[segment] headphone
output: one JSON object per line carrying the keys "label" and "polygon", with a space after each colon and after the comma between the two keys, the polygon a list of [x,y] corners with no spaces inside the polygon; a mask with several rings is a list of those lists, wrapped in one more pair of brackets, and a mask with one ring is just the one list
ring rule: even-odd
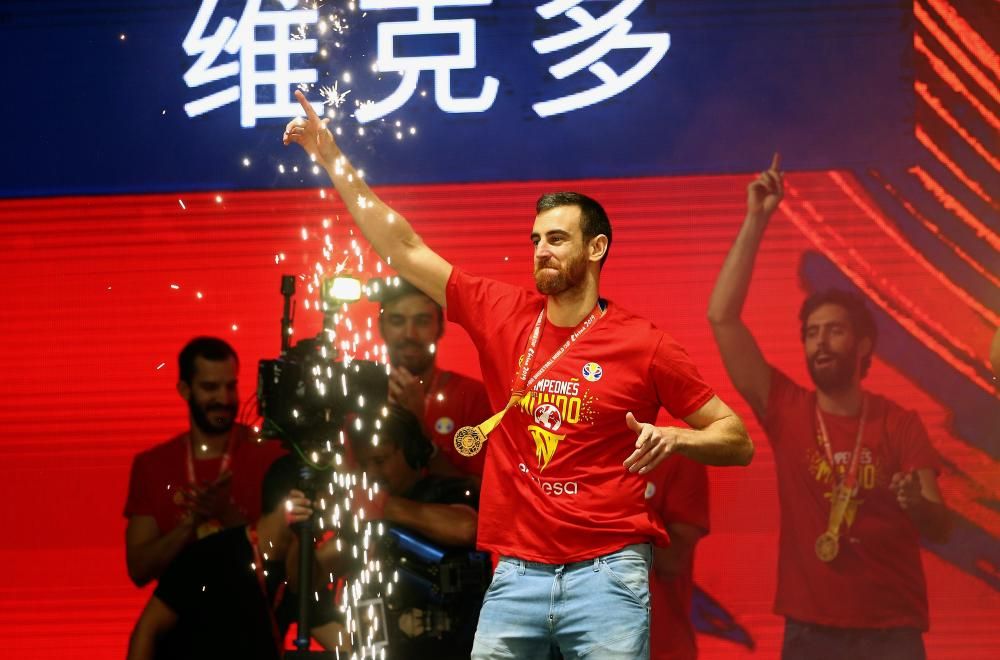
{"label": "headphone", "polygon": [[389,406],[389,414],[383,421],[383,433],[392,437],[397,443],[402,452],[407,463],[412,469],[417,470],[427,466],[434,452],[434,448],[429,439],[425,436],[420,422],[412,412],[396,406]]}

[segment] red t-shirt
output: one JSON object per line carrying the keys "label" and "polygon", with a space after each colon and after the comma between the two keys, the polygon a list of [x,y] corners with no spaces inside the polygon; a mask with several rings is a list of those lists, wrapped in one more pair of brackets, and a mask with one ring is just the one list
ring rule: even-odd
{"label": "red t-shirt", "polygon": [[[155,517],[161,536],[178,526],[186,511],[174,500],[178,491],[188,486],[187,450],[188,436],[186,432],[140,453],[134,458],[130,474],[128,496],[124,511],[125,516],[147,515]],[[232,473],[231,486],[232,499],[248,522],[255,522],[261,515],[261,487],[264,475],[274,460],[285,453],[279,442],[273,441],[259,442],[251,437],[246,426],[234,426],[234,446],[230,468]],[[194,461],[195,473],[198,483],[209,483],[218,479],[222,457]]]}
{"label": "red t-shirt", "polygon": [[[605,313],[536,384],[529,400],[511,409],[486,443],[486,460],[479,514],[478,547],[530,561],[558,564],[584,560],[616,551],[628,544],[653,541],[662,545],[668,543],[662,522],[647,507],[644,496],[646,477],[630,473],[621,465],[634,449],[635,435],[626,425],[625,414],[631,410],[639,421],[654,421],[661,406],[677,419],[690,415],[714,396],[682,349],[674,340],[648,322],[609,302]],[[493,409],[502,410],[509,398],[516,368],[546,298],[538,293],[454,270],[447,285],[448,318],[464,326],[478,349],[484,381]],[[546,321],[532,371],[543,365],[571,334],[574,328],[559,328]]]}
{"label": "red t-shirt", "polygon": [[[650,476],[646,488],[646,496],[651,507],[668,526],[672,523],[683,523],[700,529],[707,533],[709,529],[709,490],[706,466],[678,454],[672,454]],[[650,571],[651,622],[650,660],[694,660],[697,656],[697,644],[691,620],[691,610],[693,591],[693,573],[689,571],[667,581],[658,578],[655,571]]]}
{"label": "red t-shirt", "polygon": [[466,474],[477,476],[482,476],[485,463],[485,453],[481,452],[473,457],[467,458],[458,453],[454,445],[454,435],[457,430],[465,426],[475,426],[490,417],[494,412],[490,407],[485,388],[481,382],[454,372],[446,371],[439,371],[433,383],[425,408],[423,423],[425,433],[451,463]]}
{"label": "red t-shirt", "polygon": [[[939,468],[939,459],[918,416],[881,396],[869,393],[857,479],[859,491],[849,504],[840,536],[839,554],[829,563],[818,560],[814,548],[817,537],[826,530],[830,512],[830,495],[835,482],[816,427],[816,394],[792,382],[786,375],[774,369],[763,425],[775,456],[781,517],[775,613],[800,620],[827,626],[867,628],[905,627],[928,628],[928,608],[917,528],[899,506],[889,484],[893,473]],[[848,470],[857,435],[860,416],[847,417],[823,413],[838,476]]]}

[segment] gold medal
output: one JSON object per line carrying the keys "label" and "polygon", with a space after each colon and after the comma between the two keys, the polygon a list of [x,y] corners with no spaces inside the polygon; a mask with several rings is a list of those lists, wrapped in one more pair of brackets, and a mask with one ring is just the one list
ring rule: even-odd
{"label": "gold medal", "polygon": [[454,445],[457,451],[464,457],[470,457],[474,456],[480,452],[486,439],[480,432],[477,427],[466,426],[458,430],[454,437]]}
{"label": "gold medal", "polygon": [[830,562],[839,554],[839,542],[837,536],[829,532],[825,532],[817,538],[815,545],[815,551],[818,558],[824,562]]}
{"label": "gold medal", "polygon": [[545,307],[539,312],[534,328],[528,339],[525,350],[519,359],[519,364],[510,398],[504,408],[477,426],[466,426],[459,429],[454,436],[454,445],[457,452],[464,457],[472,457],[480,452],[489,435],[500,423],[507,411],[516,405],[524,398],[528,397],[533,386],[566,352],[580,336],[603,316],[604,310],[599,299],[589,316],[581,322],[570,336],[563,344],[533,376],[528,377],[540,340],[545,314]]}
{"label": "gold medal", "polygon": [[[827,531],[820,535],[815,542],[814,549],[817,556],[822,562],[831,562],[839,554],[839,535],[850,501],[857,491],[857,472],[861,453],[864,424],[868,408],[868,397],[863,397],[857,436],[847,472],[839,483],[835,484],[830,494],[830,511]],[[818,403],[815,408],[817,423],[817,440],[822,445],[829,466],[835,475],[836,464],[824,421]]]}

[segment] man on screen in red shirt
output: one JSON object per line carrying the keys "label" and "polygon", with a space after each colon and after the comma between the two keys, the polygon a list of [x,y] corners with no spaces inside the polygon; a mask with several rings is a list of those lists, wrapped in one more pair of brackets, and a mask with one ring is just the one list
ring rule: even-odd
{"label": "man on screen in red shirt", "polygon": [[709,530],[709,491],[707,470],[705,466],[678,454],[670,455],[651,475],[646,487],[646,497],[652,508],[663,520],[670,537],[670,546],[654,548],[652,570],[650,574],[651,626],[651,660],[694,660],[698,654],[695,632],[691,619],[693,588],[694,553],[696,544]]}
{"label": "man on screen in red shirt", "polygon": [[812,660],[855,657],[912,659],[925,657],[921,633],[928,629],[928,605],[919,549],[920,536],[939,542],[946,539],[951,524],[935,479],[940,462],[917,415],[860,386],[871,364],[877,327],[863,300],[851,293],[833,290],[810,295],[799,313],[807,366],[816,390],[805,389],[768,362],[741,317],[756,255],[766,226],[783,195],[780,159],[775,155],[772,166],[748,186],[748,214],[721,270],[710,301],[709,316],[728,374],[765,428],[775,456],[781,519],[775,611],[786,618],[783,658]]}
{"label": "man on screen in red shirt", "polygon": [[158,577],[178,553],[191,542],[219,530],[255,521],[260,514],[260,488],[263,477],[273,460],[284,453],[277,442],[262,442],[252,437],[247,427],[236,423],[239,403],[237,387],[238,359],[234,350],[223,340],[211,337],[199,337],[190,341],[179,354],[179,375],[177,390],[188,406],[190,422],[188,430],[137,455],[132,465],[124,514],[128,519],[126,531],[126,559],[129,576],[138,587]]}
{"label": "man on screen in red shirt", "polygon": [[[499,412],[473,429],[461,429],[455,440],[464,452],[475,453],[489,436],[479,513],[478,546],[501,555],[483,603],[472,658],[548,658],[556,656],[635,659],[649,657],[648,575],[652,542],[667,543],[665,529],[644,501],[645,475],[674,451],[705,463],[747,465],[754,450],[741,421],[704,382],[686,353],[669,335],[599,295],[600,274],[611,240],[611,225],[598,202],[577,193],[549,194],[539,199],[532,233],[536,292],[462,272],[426,246],[406,220],[382,202],[356,173],[300,91],[296,94],[308,117],[290,121],[283,140],[299,144],[329,175],[345,205],[378,254],[437,303],[468,332],[479,353],[481,370],[491,403]],[[694,428],[658,427],[638,420],[653,420],[661,407]]]}
{"label": "man on screen in red shirt", "polygon": [[485,452],[467,459],[456,452],[453,440],[454,434],[459,428],[475,424],[492,414],[486,392],[481,382],[454,372],[436,367],[437,344],[444,332],[444,316],[442,307],[404,279],[394,284],[388,279],[382,295],[379,323],[380,334],[385,342],[391,367],[389,378],[389,401],[409,410],[421,421],[425,435],[432,441],[435,451],[428,465],[431,473],[443,476],[465,476],[480,481],[485,463]]}

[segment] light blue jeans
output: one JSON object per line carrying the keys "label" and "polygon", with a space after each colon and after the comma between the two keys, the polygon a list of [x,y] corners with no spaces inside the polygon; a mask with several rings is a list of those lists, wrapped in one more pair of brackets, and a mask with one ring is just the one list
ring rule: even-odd
{"label": "light blue jeans", "polygon": [[636,544],[596,559],[561,565],[543,564],[502,556],[484,598],[472,654],[473,660],[525,659],[540,660],[562,656],[565,660],[584,658],[595,660],[643,660],[649,658],[649,604],[648,577],[651,558],[650,544]]}

